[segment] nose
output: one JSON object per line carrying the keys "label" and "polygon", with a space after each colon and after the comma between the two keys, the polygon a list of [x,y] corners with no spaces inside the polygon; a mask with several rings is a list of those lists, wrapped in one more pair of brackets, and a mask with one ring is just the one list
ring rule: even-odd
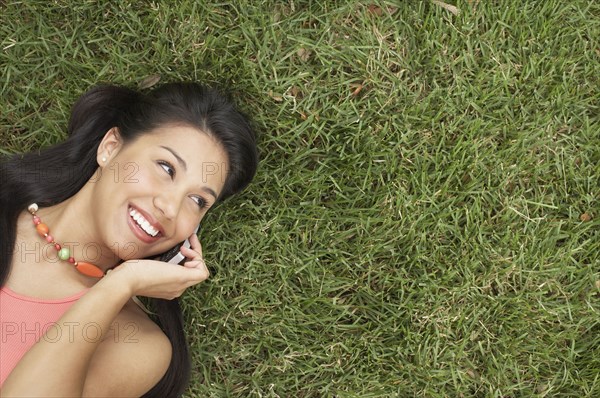
{"label": "nose", "polygon": [[163,216],[168,219],[171,220],[175,218],[177,214],[178,210],[178,203],[177,199],[173,195],[168,192],[164,192],[159,195],[155,196],[153,201],[154,205]]}

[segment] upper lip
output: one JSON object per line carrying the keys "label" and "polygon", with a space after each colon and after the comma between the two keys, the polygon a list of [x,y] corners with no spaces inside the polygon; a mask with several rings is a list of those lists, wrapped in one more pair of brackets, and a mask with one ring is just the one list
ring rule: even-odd
{"label": "upper lip", "polygon": [[152,215],[136,206],[130,203],[130,207],[134,209],[139,213],[149,222],[151,226],[161,233],[164,237],[164,234],[165,236],[164,229],[162,226]]}

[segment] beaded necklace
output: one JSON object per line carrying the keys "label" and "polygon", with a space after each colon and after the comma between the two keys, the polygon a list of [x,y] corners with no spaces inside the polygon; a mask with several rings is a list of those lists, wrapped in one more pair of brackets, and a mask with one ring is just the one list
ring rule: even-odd
{"label": "beaded necklace", "polygon": [[104,276],[104,272],[100,268],[93,264],[85,262],[78,262],[72,257],[69,249],[63,247],[58,243],[54,239],[50,232],[49,227],[41,221],[41,220],[36,214],[39,208],[37,204],[33,202],[28,208],[28,210],[33,217],[33,222],[36,228],[37,233],[44,238],[48,243],[52,244],[57,251],[57,254],[60,259],[74,265],[77,270],[84,275],[97,278],[101,278]]}

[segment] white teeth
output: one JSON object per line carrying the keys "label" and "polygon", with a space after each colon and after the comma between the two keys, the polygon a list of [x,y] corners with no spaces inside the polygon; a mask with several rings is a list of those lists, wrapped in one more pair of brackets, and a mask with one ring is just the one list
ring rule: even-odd
{"label": "white teeth", "polygon": [[157,230],[139,213],[134,209],[130,208],[130,212],[129,213],[130,215],[143,230],[149,235],[153,237],[157,235],[158,234],[158,230]]}

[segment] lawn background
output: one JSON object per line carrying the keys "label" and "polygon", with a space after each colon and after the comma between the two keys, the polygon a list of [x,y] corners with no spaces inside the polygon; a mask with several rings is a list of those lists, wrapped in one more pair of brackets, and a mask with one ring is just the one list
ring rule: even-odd
{"label": "lawn background", "polygon": [[454,1],[460,13],[431,1],[248,1],[226,2],[180,1],[17,1],[0,0],[0,152],[26,151],[64,140],[69,108],[78,95],[100,81],[137,87],[150,84],[155,74],[164,82],[191,79],[226,88],[252,119],[259,134],[261,165],[255,181],[244,194],[225,203],[205,218],[200,234],[212,279],[186,292],[183,301],[193,359],[193,380],[186,397],[599,397],[600,387],[600,5],[597,1]]}

